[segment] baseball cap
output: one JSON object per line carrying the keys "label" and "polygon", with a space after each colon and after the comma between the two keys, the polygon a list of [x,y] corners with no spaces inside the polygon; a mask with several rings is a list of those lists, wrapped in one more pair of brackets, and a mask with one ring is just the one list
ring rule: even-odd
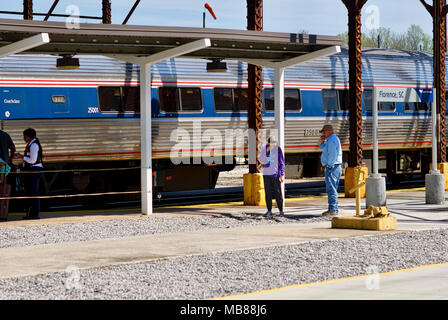
{"label": "baseball cap", "polygon": [[334,131],[333,128],[333,126],[328,124],[327,124],[323,126],[322,130],[318,131],[321,133],[325,131]]}

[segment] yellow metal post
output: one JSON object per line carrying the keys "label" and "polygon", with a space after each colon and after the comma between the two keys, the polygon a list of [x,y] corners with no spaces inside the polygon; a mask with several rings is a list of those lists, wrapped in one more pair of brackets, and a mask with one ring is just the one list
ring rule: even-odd
{"label": "yellow metal post", "polygon": [[355,176],[355,180],[357,184],[352,188],[349,191],[349,193],[354,193],[352,192],[356,191],[356,215],[359,216],[361,212],[361,189],[365,184],[365,171],[361,169],[363,168],[361,167],[355,167],[355,173],[354,171]]}
{"label": "yellow metal post", "polygon": [[395,230],[397,221],[395,217],[391,217],[386,207],[378,207],[370,206],[361,216],[361,190],[365,183],[365,178],[367,174],[363,167],[360,166],[355,168],[353,174],[355,186],[348,190],[349,194],[355,192],[356,198],[356,215],[352,217],[336,217],[332,219],[332,228],[346,228],[355,229],[380,230]]}
{"label": "yellow metal post", "polygon": [[358,216],[360,215],[361,207],[360,200],[361,196],[360,193],[360,189],[359,187],[356,191],[356,215]]}

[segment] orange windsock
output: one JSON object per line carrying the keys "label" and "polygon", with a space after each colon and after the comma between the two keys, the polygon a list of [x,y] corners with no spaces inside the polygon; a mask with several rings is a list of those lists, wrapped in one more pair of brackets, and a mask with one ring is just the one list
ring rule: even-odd
{"label": "orange windsock", "polygon": [[215,13],[214,13],[212,8],[211,7],[208,3],[205,3],[204,7],[205,5],[205,7],[210,13],[215,20],[217,19]]}

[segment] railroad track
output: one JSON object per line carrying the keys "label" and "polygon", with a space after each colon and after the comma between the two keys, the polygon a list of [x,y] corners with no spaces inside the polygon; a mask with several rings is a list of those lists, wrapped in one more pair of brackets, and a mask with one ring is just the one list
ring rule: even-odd
{"label": "railroad track", "polygon": [[[154,199],[153,202],[154,207],[178,206],[182,205],[211,204],[221,202],[235,202],[243,200],[243,187],[233,187],[231,188],[223,188],[204,190],[196,190],[176,192],[159,193],[159,198]],[[325,181],[316,181],[310,182],[292,183],[286,184],[285,197],[290,198],[321,195],[326,195],[325,185]],[[424,179],[415,179],[411,180],[403,180],[398,185],[394,185],[390,182],[385,183],[387,190],[395,190],[413,188],[423,187],[425,183]],[[339,194],[344,192],[344,179],[341,179],[338,190]]]}
{"label": "railroad track", "polygon": [[[173,206],[208,204],[212,204],[224,202],[236,202],[243,201],[244,195],[242,187],[223,187],[223,188],[200,190],[194,190],[174,192],[168,192],[158,193],[153,200],[153,207],[158,208]],[[139,199],[130,201],[125,201],[113,196],[109,196],[108,200],[100,198],[96,201],[92,201],[93,197],[89,197],[88,201],[83,197],[78,198],[66,201],[50,202],[43,206],[42,211],[76,210],[93,209],[99,210],[103,209],[126,208],[139,208],[141,204]],[[286,198],[291,198],[321,195],[326,195],[325,186],[324,181],[312,181],[310,182],[290,183],[286,184]],[[393,190],[423,187],[425,182],[420,177],[409,180],[402,180],[398,185],[394,185],[390,182],[385,183],[387,190]],[[341,179],[338,191],[340,193],[344,193],[344,179]]]}

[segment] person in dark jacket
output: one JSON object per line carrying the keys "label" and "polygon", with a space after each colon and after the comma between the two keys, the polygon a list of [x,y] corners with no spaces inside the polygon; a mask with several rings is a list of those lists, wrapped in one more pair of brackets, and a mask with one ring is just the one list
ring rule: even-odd
{"label": "person in dark jacket", "polygon": [[266,146],[262,150],[260,157],[260,161],[263,165],[263,178],[264,182],[266,206],[268,211],[264,214],[267,218],[272,216],[272,198],[275,197],[280,216],[284,216],[283,205],[283,197],[281,185],[284,180],[284,176],[285,164],[283,152],[276,142],[274,138],[270,137]]}
{"label": "person in dark jacket", "polygon": [[[16,156],[23,159],[23,165],[22,170],[26,172],[24,175],[25,185],[25,191],[31,196],[39,196],[39,187],[42,176],[43,162],[42,163],[43,153],[39,140],[36,136],[36,130],[30,128],[23,131],[24,140],[27,144],[23,155],[19,153]],[[34,198],[30,200],[30,205],[27,211],[27,215],[23,219],[40,219],[40,198]]]}
{"label": "person in dark jacket", "polygon": [[9,164],[11,164],[15,154],[16,149],[14,144],[10,136],[7,132],[0,130],[0,158],[4,161]]}
{"label": "person in dark jacket", "polygon": [[13,159],[14,159],[16,149],[14,144],[10,136],[7,132],[0,130],[0,183],[6,183],[6,175],[11,168]]}

